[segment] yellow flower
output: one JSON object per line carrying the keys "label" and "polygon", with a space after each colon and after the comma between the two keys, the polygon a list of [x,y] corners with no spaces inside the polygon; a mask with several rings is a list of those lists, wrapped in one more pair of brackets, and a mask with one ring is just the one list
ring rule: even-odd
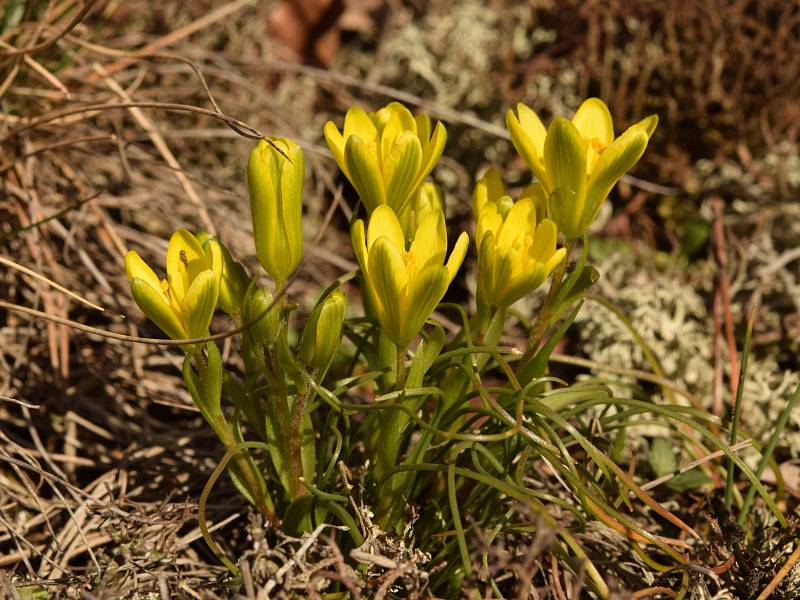
{"label": "yellow flower", "polygon": [[653,114],[627,129],[623,134],[615,139],[611,114],[604,102],[596,98],[590,98],[581,105],[571,121],[562,117],[556,118],[547,130],[533,110],[521,103],[517,105],[517,115],[509,109],[506,122],[512,141],[517,151],[541,183],[548,198],[547,214],[569,240],[580,237],[595,219],[604,201],[613,187],[623,174],[635,165],[642,155],[659,119]]}
{"label": "yellow flower", "polygon": [[339,167],[353,185],[369,213],[381,205],[388,205],[394,210],[407,233],[411,233],[410,212],[413,197],[442,154],[446,139],[446,129],[438,122],[432,132],[430,118],[424,114],[414,115],[402,104],[394,102],[373,113],[368,113],[358,107],[353,107],[347,112],[342,133],[331,120],[325,125],[324,134],[330,150]]}
{"label": "yellow flower", "polygon": [[477,184],[472,199],[477,218],[476,242],[478,249],[478,301],[491,306],[506,308],[541,285],[564,258],[567,251],[563,248],[556,250],[557,230],[555,223],[547,218],[537,220],[537,200],[540,204],[543,197],[538,188],[529,186],[515,203],[506,193],[502,181],[495,170],[490,170]]}
{"label": "yellow flower", "polygon": [[144,314],[172,339],[200,338],[208,335],[209,326],[217,303],[223,266],[222,257],[216,245],[207,245],[204,249],[194,235],[186,229],[179,229],[172,235],[168,247],[166,261],[167,278],[161,281],[154,272],[135,251],[129,251],[125,258],[126,273],[130,282],[133,298]]}
{"label": "yellow flower", "polygon": [[[301,260],[303,247],[302,224],[302,198],[304,179],[304,159],[302,150],[296,143],[284,138],[270,138],[271,144],[262,139],[250,155],[247,172],[254,237],[258,260],[277,284],[284,283],[293,274]],[[275,147],[280,148],[286,156],[280,154]]]}
{"label": "yellow flower", "polygon": [[419,332],[427,319],[441,300],[464,259],[468,245],[468,235],[463,231],[445,264],[447,241],[444,214],[437,209],[429,212],[422,218],[407,251],[404,234],[397,217],[392,209],[385,205],[376,208],[371,215],[366,233],[363,220],[356,221],[351,233],[355,253],[365,278],[380,324],[388,338],[401,348],[405,348]]}

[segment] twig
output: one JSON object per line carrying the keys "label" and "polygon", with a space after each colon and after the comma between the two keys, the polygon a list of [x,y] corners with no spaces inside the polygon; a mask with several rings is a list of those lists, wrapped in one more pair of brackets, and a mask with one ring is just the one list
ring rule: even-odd
{"label": "twig", "polygon": [[[216,234],[216,229],[205,206],[188,178],[153,121],[147,118],[139,107],[130,107],[129,112],[141,128],[145,130],[156,148],[170,167],[174,169],[175,175],[191,202],[197,207],[201,219],[207,231],[212,234]],[[132,99],[127,93],[108,73],[99,63],[94,63],[93,67],[94,71],[102,75],[107,86],[119,96],[124,102],[131,103]]]}
{"label": "twig", "polygon": [[759,595],[756,600],[767,600],[772,593],[791,571],[795,564],[800,558],[800,546],[799,544],[781,569]]}

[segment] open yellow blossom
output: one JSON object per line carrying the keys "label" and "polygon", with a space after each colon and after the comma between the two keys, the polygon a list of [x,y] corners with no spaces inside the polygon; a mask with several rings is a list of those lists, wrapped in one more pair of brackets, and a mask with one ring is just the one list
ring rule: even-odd
{"label": "open yellow blossom", "polygon": [[490,169],[477,185],[472,198],[477,219],[476,243],[478,248],[478,299],[481,304],[502,308],[509,306],[541,285],[564,258],[567,251],[563,248],[556,250],[557,230],[555,223],[547,218],[537,220],[537,202],[543,197],[537,188],[527,188],[515,203],[506,193],[498,172]]}
{"label": "open yellow blossom", "polygon": [[571,121],[562,117],[556,118],[547,130],[533,110],[521,103],[517,105],[517,113],[508,110],[506,122],[513,143],[518,153],[539,180],[548,199],[547,214],[570,241],[581,236],[595,219],[604,201],[620,177],[640,160],[659,119],[653,114],[627,129],[623,134],[615,139],[612,118],[606,104],[596,98],[590,98],[581,105]]}
{"label": "open yellow blossom", "polygon": [[208,335],[209,327],[218,299],[223,266],[221,256],[216,245],[208,244],[204,248],[193,234],[185,229],[179,229],[172,235],[168,247],[166,261],[167,278],[162,281],[135,251],[129,251],[125,258],[125,266],[134,300],[147,317],[172,339],[200,338]]}
{"label": "open yellow blossom", "polygon": [[447,241],[444,214],[439,209],[425,213],[413,234],[409,249],[406,251],[405,237],[397,216],[389,206],[381,205],[372,212],[366,232],[362,219],[355,222],[351,234],[354,250],[365,279],[379,322],[386,336],[399,347],[405,348],[419,332],[427,319],[441,300],[463,261],[468,247],[468,235],[462,231],[446,264]]}
{"label": "open yellow blossom", "polygon": [[426,177],[431,172],[442,153],[446,140],[446,129],[438,122],[432,131],[431,119],[425,114],[414,115],[401,103],[393,102],[377,111],[368,113],[359,107],[351,107],[345,116],[344,127],[341,133],[333,122],[325,123],[324,134],[329,148],[339,167],[352,184],[370,214],[379,206],[388,205],[394,210],[407,234],[410,233],[412,200]]}

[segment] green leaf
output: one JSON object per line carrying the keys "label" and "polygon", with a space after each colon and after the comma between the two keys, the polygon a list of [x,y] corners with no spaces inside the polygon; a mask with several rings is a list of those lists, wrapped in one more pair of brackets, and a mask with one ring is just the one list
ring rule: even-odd
{"label": "green leaf", "polygon": [[649,463],[655,474],[659,478],[675,472],[678,466],[673,449],[673,444],[669,441],[663,438],[656,438],[651,442]]}
{"label": "green leaf", "polygon": [[284,533],[290,536],[299,537],[305,533],[311,533],[314,528],[314,515],[316,506],[315,497],[309,495],[296,498],[284,511],[282,527]]}
{"label": "green leaf", "polygon": [[684,492],[696,489],[713,481],[698,468],[695,468],[680,474],[666,482],[667,487],[677,492]]}

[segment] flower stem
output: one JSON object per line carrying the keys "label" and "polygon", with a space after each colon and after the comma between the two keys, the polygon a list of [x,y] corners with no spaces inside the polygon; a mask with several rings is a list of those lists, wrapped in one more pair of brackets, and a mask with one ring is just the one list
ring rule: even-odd
{"label": "flower stem", "polygon": [[573,245],[572,241],[568,240],[565,245],[566,251],[564,259],[556,268],[552,278],[550,287],[531,330],[528,341],[528,347],[520,362],[520,368],[524,368],[533,358],[547,329],[548,324],[553,306],[552,305],[561,287],[564,277]]}

